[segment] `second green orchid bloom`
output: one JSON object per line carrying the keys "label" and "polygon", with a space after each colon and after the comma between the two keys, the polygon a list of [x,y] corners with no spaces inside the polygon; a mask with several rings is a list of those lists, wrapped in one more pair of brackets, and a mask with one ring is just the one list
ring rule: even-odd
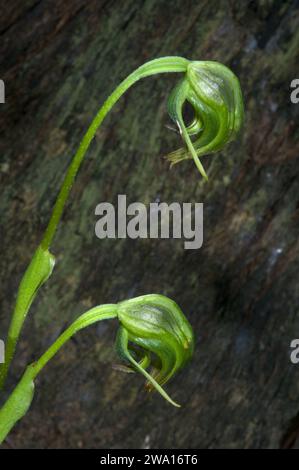
{"label": "second green orchid bloom", "polygon": [[[194,347],[194,338],[192,328],[182,311],[176,303],[163,295],[151,294],[120,302],[117,309],[117,315],[121,324],[118,334],[116,344],[119,354],[136,370],[143,374],[147,380],[146,388],[150,391],[154,388],[167,400],[175,406],[180,406],[171,399],[162,387],[177,371],[181,369],[192,356]],[[145,369],[151,368],[151,374]]]}

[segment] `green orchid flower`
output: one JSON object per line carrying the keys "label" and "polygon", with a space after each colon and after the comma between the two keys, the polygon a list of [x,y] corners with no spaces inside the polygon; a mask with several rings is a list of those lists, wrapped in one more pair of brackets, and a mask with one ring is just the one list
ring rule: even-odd
{"label": "green orchid flower", "polygon": [[[162,295],[151,294],[118,303],[118,318],[121,324],[118,334],[116,344],[120,356],[130,363],[134,369],[143,374],[147,380],[146,388],[150,391],[154,388],[173,405],[178,406],[166,393],[161,386],[165,384],[177,371],[183,367],[192,356],[194,347],[194,338],[191,326],[178,305],[170,299]],[[146,369],[152,367],[152,376]],[[140,349],[135,349],[136,344]]]}
{"label": "green orchid flower", "polygon": [[[192,157],[203,178],[207,179],[207,175],[200,161],[200,157],[223,149],[225,145],[236,137],[242,126],[244,115],[242,96],[239,82],[233,72],[220,63],[208,61],[191,61],[185,58],[173,56],[154,59],[140,66],[124,79],[112,92],[100,108],[85,133],[77,150],[70,163],[57,196],[47,227],[38,247],[21,281],[16,298],[16,304],[12,314],[7,336],[5,351],[5,364],[0,364],[0,391],[5,387],[6,381],[23,327],[31,306],[39,291],[52,274],[55,259],[51,252],[51,247],[68,198],[78,172],[90,145],[103,121],[109,112],[126,91],[141,79],[159,74],[180,73],[183,77],[173,91],[168,102],[169,114],[178,126],[186,147],[171,153],[168,157],[172,164]],[[152,294],[114,304],[106,304],[95,307],[83,314],[66,329],[37,361],[27,367],[19,382],[0,409],[0,444],[14,426],[29,410],[34,395],[35,379],[48,362],[69,339],[80,330],[96,322],[107,319],[118,319],[120,323],[116,344],[118,352],[126,362],[125,370],[138,371],[147,379],[146,388],[150,390],[155,389],[169,402],[175,406],[180,406],[170,398],[163,387],[188,361],[193,356],[194,340],[191,326],[176,303],[162,295]],[[186,124],[183,117],[183,108],[187,101],[194,109],[194,119],[190,124]]]}
{"label": "green orchid flower", "polygon": [[[151,294],[120,302],[116,304],[106,304],[94,307],[80,316],[66,329],[37,361],[27,367],[20,381],[0,410],[0,444],[16,423],[27,413],[33,400],[35,388],[35,379],[50,360],[54,357],[64,344],[68,341],[79,331],[99,321],[117,318],[121,324],[117,335],[116,346],[119,354],[136,370],[140,372],[146,377],[148,390],[155,388],[166,400],[175,406],[180,406],[170,398],[162,387],[169,379],[191,359],[194,347],[194,340],[192,328],[179,307],[175,302],[165,296],[156,294]],[[153,369],[153,376],[146,369],[151,365]],[[139,348],[134,350],[134,345]]]}
{"label": "green orchid flower", "polygon": [[[169,115],[177,125],[187,148],[182,148],[169,154],[167,157],[173,165],[185,159],[193,158],[198,169],[204,178],[209,179],[199,158],[200,156],[213,153],[223,149],[228,143],[236,138],[242,126],[244,118],[244,112],[242,94],[238,79],[231,70],[222,64],[212,61],[191,61],[188,66],[184,77],[175,88],[169,97],[168,106]],[[186,125],[183,118],[183,109],[186,102],[190,104],[194,111],[194,118],[190,124]]]}

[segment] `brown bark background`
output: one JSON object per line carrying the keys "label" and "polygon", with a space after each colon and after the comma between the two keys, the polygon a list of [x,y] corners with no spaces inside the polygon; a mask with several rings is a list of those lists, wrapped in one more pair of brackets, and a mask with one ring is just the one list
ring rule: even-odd
{"label": "brown bark background", "polygon": [[[245,96],[246,120],[243,138],[221,153],[202,159],[211,179],[204,185],[192,161],[183,162],[171,169],[162,156],[181,145],[178,136],[167,129],[166,97],[178,77],[159,76],[141,81],[123,97],[98,132],[80,172],[52,250],[58,259],[55,271],[33,306],[20,342],[9,385],[14,386],[26,364],[39,356],[73,318],[95,304],[112,302],[147,293],[163,293],[177,301],[193,325],[197,337],[193,362],[166,387],[171,396],[184,406],[180,409],[171,408],[158,394],[145,394],[142,377],[123,374],[111,366],[118,361],[113,346],[117,325],[107,321],[79,333],[45,369],[38,380],[35,399],[27,416],[17,425],[4,446],[27,448],[83,447],[112,448],[213,448],[218,447],[259,448],[298,447],[299,423],[299,367],[290,363],[290,341],[299,336],[299,238],[299,134],[298,121],[299,105],[290,103],[290,81],[298,77],[299,41],[299,1],[157,1],[11,0],[0,5],[0,77],[6,84],[6,103],[0,106],[0,211],[1,215],[0,236],[0,338],[5,337],[20,277],[40,240],[64,174],[84,132],[103,100],[128,73],[148,59],[165,55],[181,55],[191,59],[214,59],[229,65],[239,77]],[[127,194],[129,202],[140,201],[146,204],[153,201],[204,202],[204,244],[200,250],[184,250],[182,240],[98,240],[94,235],[95,205],[102,201],[116,202],[117,194]]]}

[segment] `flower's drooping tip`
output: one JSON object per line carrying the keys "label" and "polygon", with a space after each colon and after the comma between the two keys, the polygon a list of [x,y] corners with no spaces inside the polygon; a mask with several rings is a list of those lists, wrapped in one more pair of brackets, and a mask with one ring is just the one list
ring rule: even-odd
{"label": "flower's drooping tip", "polygon": [[[235,139],[241,129],[244,118],[244,112],[242,94],[238,79],[230,69],[220,63],[211,61],[195,61],[189,63],[185,76],[174,89],[169,98],[168,105],[169,115],[177,125],[186,147],[170,153],[167,157],[172,165],[186,159],[193,158],[198,169],[204,178],[208,179],[199,157],[222,150],[226,144]],[[188,124],[184,123],[183,110],[186,101],[192,106],[194,114],[192,122]]]}
{"label": "flower's drooping tip", "polygon": [[146,387],[149,391],[155,389],[168,401],[175,406],[180,406],[170,398],[162,387],[177,371],[183,367],[192,356],[194,347],[194,340],[192,328],[188,321],[176,303],[163,295],[151,294],[118,303],[118,317],[121,324],[118,332],[116,344],[119,355],[136,370],[143,374],[147,380]]}

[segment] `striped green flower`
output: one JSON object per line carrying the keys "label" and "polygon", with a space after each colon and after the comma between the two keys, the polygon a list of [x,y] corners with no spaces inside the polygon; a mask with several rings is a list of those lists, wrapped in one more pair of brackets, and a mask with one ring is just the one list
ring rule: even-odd
{"label": "striped green flower", "polygon": [[[242,94],[238,79],[231,70],[222,64],[212,61],[194,61],[189,63],[184,77],[171,93],[168,103],[168,108],[170,116],[177,125],[187,148],[182,148],[168,155],[168,159],[174,164],[185,159],[193,158],[197,167],[204,178],[208,178],[200,160],[200,156],[213,153],[223,149],[226,144],[236,138],[242,126],[244,118],[244,112]],[[190,124],[185,124],[183,117],[183,108],[186,101],[193,107],[194,117]]]}
{"label": "striped green flower", "polygon": [[118,332],[116,344],[120,356],[128,362],[134,370],[141,372],[147,379],[146,389],[150,390],[154,388],[167,400],[175,406],[179,406],[168,395],[162,387],[179,370],[183,367],[192,356],[194,347],[193,329],[176,303],[163,295],[151,294],[120,302],[117,308],[117,315],[121,325]]}

